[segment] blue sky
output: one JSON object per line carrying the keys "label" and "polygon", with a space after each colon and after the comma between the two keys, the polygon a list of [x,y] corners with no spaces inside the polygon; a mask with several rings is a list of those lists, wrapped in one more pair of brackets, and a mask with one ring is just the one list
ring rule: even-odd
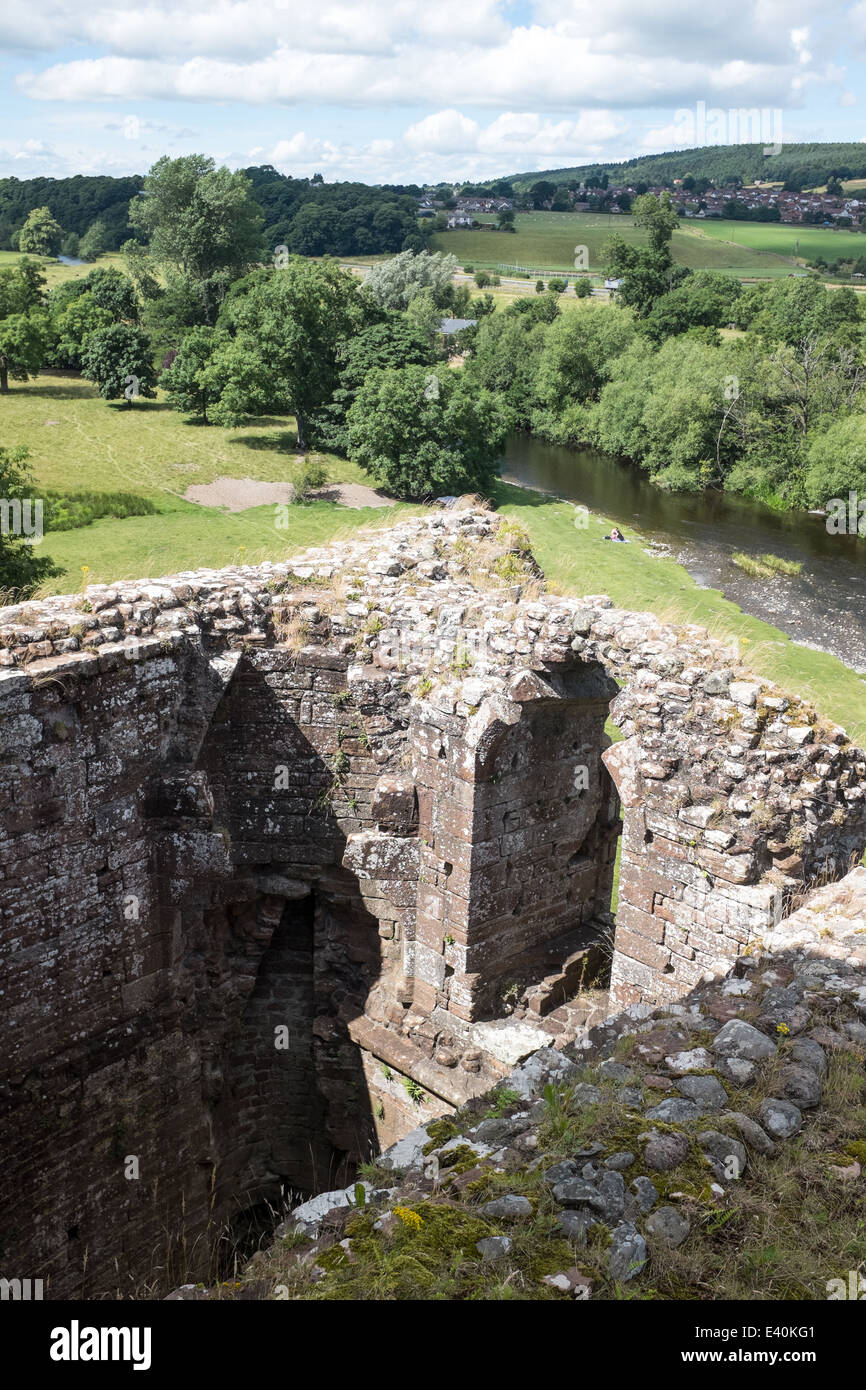
{"label": "blue sky", "polygon": [[764,112],[762,139],[781,128],[782,140],[866,140],[866,1],[764,0],[718,7],[689,0],[441,0],[423,5],[416,0],[268,0],[188,0],[183,5],[154,0],[127,7],[98,0],[5,0],[0,22],[0,176],[143,172],[161,155],[202,151],[232,166],[267,162],[294,174],[393,182],[475,177],[625,157],[700,143],[700,116],[733,142],[747,133],[722,112],[750,109]]}

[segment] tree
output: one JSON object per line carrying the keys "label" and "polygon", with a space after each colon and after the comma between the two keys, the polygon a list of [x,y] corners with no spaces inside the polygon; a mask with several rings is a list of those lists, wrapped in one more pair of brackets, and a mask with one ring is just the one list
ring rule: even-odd
{"label": "tree", "polygon": [[0,393],[7,394],[9,379],[26,382],[31,375],[37,375],[44,361],[47,347],[47,321],[43,315],[32,311],[28,314],[11,314],[0,320]]}
{"label": "tree", "polygon": [[80,241],[79,252],[80,257],[87,261],[95,260],[106,251],[107,237],[105,225],[102,221],[98,220],[91,224]]}
{"label": "tree", "polygon": [[83,282],[93,296],[95,303],[111,314],[114,320],[137,322],[139,317],[139,303],[134,286],[126,275],[114,267],[93,269]]}
{"label": "tree", "polygon": [[656,299],[645,320],[646,330],[657,342],[666,337],[685,332],[694,327],[720,327],[733,320],[741,286],[734,277],[717,272],[706,271],[692,274],[680,286]]}
{"label": "tree", "polygon": [[347,415],[351,457],[394,495],[413,501],[440,495],[490,490],[495,474],[495,463],[503,445],[509,421],[508,412],[492,393],[478,389],[447,368],[434,373],[420,365],[370,372]]}
{"label": "tree", "polygon": [[7,393],[9,379],[23,381],[38,373],[45,359],[49,336],[48,321],[43,309],[45,280],[35,263],[24,257],[17,265],[0,270],[0,392]]}
{"label": "tree", "polygon": [[[326,404],[338,382],[340,345],[363,325],[368,311],[358,280],[332,261],[313,262],[294,257],[286,268],[271,272],[258,271],[237,285],[227,301],[220,325],[235,333],[239,349],[261,359],[269,374],[271,408],[295,414],[299,447],[305,446],[308,421]],[[258,387],[248,409],[241,413],[255,413]],[[243,400],[242,393],[235,398],[239,405]]]}
{"label": "tree", "polygon": [[[442,357],[435,337],[424,323],[415,322],[410,315],[416,305],[425,305],[427,291],[415,298],[406,314],[391,313],[385,320],[369,326],[339,345],[339,379],[331,399],[315,417],[314,432],[318,445],[345,455],[349,447],[346,416],[366,378],[373,371],[410,365],[431,366]],[[440,314],[437,309],[437,330]]]}
{"label": "tree", "polygon": [[646,194],[636,198],[632,207],[632,212],[636,225],[648,229],[650,247],[657,253],[668,247],[674,230],[679,226],[679,219],[669,193],[663,193],[660,198],[653,194]]}
{"label": "tree", "polygon": [[125,397],[129,407],[138,397],[155,397],[154,384],[156,374],[151,357],[151,349],[147,337],[139,327],[123,323],[116,323],[89,334],[81,347],[81,370],[84,377],[96,383],[101,397],[107,400]]}
{"label": "tree", "polygon": [[406,308],[414,296],[425,289],[430,289],[438,306],[446,307],[451,289],[451,282],[458,265],[456,256],[439,253],[431,255],[405,251],[393,258],[374,267],[364,281],[365,290],[383,309],[397,309]]}
{"label": "tree", "polygon": [[809,440],[806,453],[807,465],[804,481],[806,499],[811,506],[825,507],[832,498],[843,498],[847,503],[849,490],[856,492],[859,498],[866,498],[866,415],[856,414],[840,418],[814,431]]}
{"label": "tree", "polygon": [[149,240],[152,258],[165,270],[167,277],[176,277],[190,286],[199,304],[201,322],[214,323],[229,285],[250,270],[263,256],[262,213],[251,197],[251,186],[244,174],[217,167],[212,159],[202,155],[188,155],[173,160],[166,156],[157,161],[145,179],[143,194],[132,201],[129,216],[131,224]]}
{"label": "tree", "polygon": [[580,312],[561,315],[548,329],[538,368],[536,388],[540,403],[554,410],[571,399],[585,402],[596,397],[609,376],[611,363],[626,351],[635,338],[635,322],[631,312],[618,306],[596,303]]}
{"label": "tree", "polygon": [[116,323],[115,317],[106,309],[99,305],[90,291],[73,297],[53,321],[55,338],[54,361],[60,365],[80,370],[82,363],[82,351],[85,340],[92,333]]}
{"label": "tree", "polygon": [[52,257],[56,257],[59,252],[63,234],[62,229],[47,207],[38,207],[30,212],[19,233],[19,249],[23,252]]}
{"label": "tree", "polygon": [[515,231],[515,213],[513,208],[506,207],[499,210],[497,220],[499,230],[509,232]]}
{"label": "tree", "polygon": [[574,287],[575,297],[582,298],[590,297],[592,293],[592,288],[589,278],[581,277],[575,280]]}
{"label": "tree", "polygon": [[231,341],[229,334],[223,329],[202,325],[193,328],[186,334],[168,369],[160,376],[160,386],[165,392],[170,405],[176,410],[201,417],[208,424],[208,408],[222,397],[218,375],[208,370],[212,365],[214,356]]}
{"label": "tree", "polygon": [[[26,463],[30,453],[24,446],[10,447],[0,446],[0,493],[2,513],[2,525],[0,529],[0,588],[11,601],[19,601],[28,597],[38,585],[46,579],[62,572],[50,559],[37,557],[32,543],[27,540],[24,533],[24,521],[33,524],[35,499]],[[16,532],[15,523],[19,517],[22,523],[21,530]]]}
{"label": "tree", "polygon": [[479,270],[474,273],[474,279],[475,283],[478,288],[485,288],[491,284],[491,276],[485,271]]}

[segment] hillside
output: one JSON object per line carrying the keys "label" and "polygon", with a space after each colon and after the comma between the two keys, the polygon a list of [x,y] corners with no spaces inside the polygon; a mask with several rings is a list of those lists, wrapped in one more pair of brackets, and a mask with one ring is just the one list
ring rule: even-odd
{"label": "hillside", "polygon": [[862,142],[786,144],[778,155],[764,156],[764,144],[741,144],[710,146],[638,157],[622,162],[597,163],[565,168],[523,172],[509,177],[516,191],[523,191],[540,179],[556,183],[565,183],[607,173],[613,184],[641,181],[659,183],[683,177],[687,174],[711,179],[715,184],[724,184],[736,178],[747,184],[757,179],[774,182],[786,180],[792,176],[801,177],[806,186],[823,184],[831,173],[843,178],[860,178],[866,176],[866,143]]}

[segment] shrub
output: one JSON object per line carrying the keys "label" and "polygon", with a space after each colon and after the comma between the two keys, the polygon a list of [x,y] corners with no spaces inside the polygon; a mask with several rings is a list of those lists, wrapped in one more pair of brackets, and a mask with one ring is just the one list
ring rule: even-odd
{"label": "shrub", "polygon": [[304,504],[312,500],[312,493],[325,485],[328,479],[327,469],[321,459],[315,456],[311,456],[305,459],[294,482],[293,503]]}

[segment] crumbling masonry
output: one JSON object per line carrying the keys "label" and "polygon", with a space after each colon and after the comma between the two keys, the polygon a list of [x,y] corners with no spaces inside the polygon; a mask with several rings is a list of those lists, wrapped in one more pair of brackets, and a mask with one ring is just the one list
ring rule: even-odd
{"label": "crumbling masonry", "polygon": [[[2,1276],[44,1278],[50,1296],[144,1293],[205,1269],[216,1234],[255,1218],[257,1204],[347,1180],[358,1160],[484,1089],[534,1048],[570,1040],[581,1014],[569,1003],[605,960],[618,840],[622,845],[610,987],[615,1003],[671,1000],[727,966],[744,942],[777,924],[804,877],[843,870],[866,843],[865,755],[798,701],[738,670],[737,656],[694,627],[678,629],[596,597],[579,600],[547,595],[520,531],[486,510],[437,513],[282,562],[89,588],[84,593],[0,610],[2,1006],[6,1064],[2,1088]],[[612,745],[604,726],[609,713],[622,737]]]}

